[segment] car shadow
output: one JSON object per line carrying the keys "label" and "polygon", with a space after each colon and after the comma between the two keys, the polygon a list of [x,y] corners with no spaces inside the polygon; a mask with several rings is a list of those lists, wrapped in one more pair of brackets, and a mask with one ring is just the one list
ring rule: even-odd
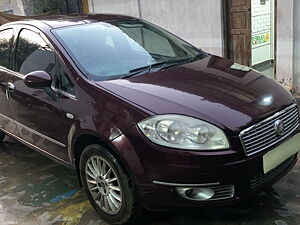
{"label": "car shadow", "polygon": [[139,221],[139,225],[187,225],[185,224],[194,225],[209,225],[220,224],[224,225],[228,224],[273,224],[278,216],[275,209],[281,209],[283,205],[278,198],[276,190],[272,188],[268,188],[263,192],[247,201],[231,205],[212,207],[190,208],[186,208],[181,210],[160,212],[155,212],[145,211]]}

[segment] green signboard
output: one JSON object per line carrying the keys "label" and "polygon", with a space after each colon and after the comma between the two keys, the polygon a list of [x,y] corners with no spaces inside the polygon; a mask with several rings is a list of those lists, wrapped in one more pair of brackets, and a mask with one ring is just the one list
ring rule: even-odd
{"label": "green signboard", "polygon": [[270,41],[271,37],[270,32],[264,32],[266,33],[257,34],[252,36],[252,46],[254,47],[258,47],[258,46],[270,43]]}

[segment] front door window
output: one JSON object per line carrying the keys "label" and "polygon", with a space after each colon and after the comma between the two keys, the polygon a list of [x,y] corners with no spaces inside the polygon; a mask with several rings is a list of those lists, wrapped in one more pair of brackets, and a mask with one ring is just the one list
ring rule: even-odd
{"label": "front door window", "polygon": [[27,29],[23,29],[20,34],[18,39],[16,56],[15,71],[25,75],[31,72],[40,70],[48,72],[49,74],[53,76],[55,72],[55,54],[44,40],[36,33]]}

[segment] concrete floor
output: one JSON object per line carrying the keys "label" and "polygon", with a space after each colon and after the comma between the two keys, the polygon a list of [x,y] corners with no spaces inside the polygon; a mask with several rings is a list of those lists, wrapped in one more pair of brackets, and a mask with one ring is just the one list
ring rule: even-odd
{"label": "concrete floor", "polygon": [[[8,138],[5,145],[0,147],[0,225],[26,225],[41,224],[45,225],[49,224],[54,225],[94,225],[105,224],[98,216],[89,203],[84,193],[78,186],[75,174],[72,170],[64,167]],[[241,224],[242,225],[300,225],[300,160],[292,172],[275,185],[251,200],[231,206],[210,208],[190,209],[185,209],[178,212],[145,212],[139,224],[144,225],[233,225]]]}
{"label": "concrete floor", "polygon": [[253,68],[260,72],[262,74],[266,76],[274,79],[275,77],[275,64],[270,62],[271,63],[267,63],[262,65],[258,65],[251,67]]}

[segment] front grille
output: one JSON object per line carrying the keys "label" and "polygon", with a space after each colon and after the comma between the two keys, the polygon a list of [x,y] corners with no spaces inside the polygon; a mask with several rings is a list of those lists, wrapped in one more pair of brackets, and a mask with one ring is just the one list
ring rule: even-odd
{"label": "front grille", "polygon": [[296,162],[297,158],[298,157],[294,155],[275,168],[269,172],[265,174],[260,174],[250,179],[250,184],[251,190],[255,191],[256,190],[260,188],[262,186],[271,182],[275,179],[281,176]]}
{"label": "front grille", "polygon": [[[257,124],[248,128],[240,133],[240,139],[244,148],[246,155],[249,156],[261,151],[274,145],[284,139],[294,131],[296,130],[299,125],[299,113],[298,106],[295,104],[292,105]],[[278,135],[275,131],[275,122],[280,119],[284,125],[284,131],[283,135]]]}
{"label": "front grille", "polygon": [[232,185],[224,185],[226,186],[221,186],[211,187],[211,189],[213,189],[215,193],[213,197],[210,199],[208,200],[219,200],[231,198],[234,196],[234,186]]}

